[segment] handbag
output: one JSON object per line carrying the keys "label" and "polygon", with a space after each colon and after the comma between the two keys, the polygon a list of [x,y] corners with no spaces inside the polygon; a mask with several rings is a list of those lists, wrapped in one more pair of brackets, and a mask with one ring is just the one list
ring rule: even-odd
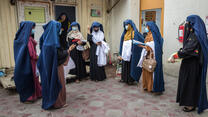
{"label": "handbag", "polygon": [[89,47],[87,48],[82,52],[82,56],[84,60],[88,60],[90,56],[90,48]]}
{"label": "handbag", "polygon": [[150,58],[149,59],[145,57],[142,64],[142,67],[149,72],[154,72],[154,71],[156,67],[157,63],[155,59],[152,57],[154,56],[152,50],[150,52]]}

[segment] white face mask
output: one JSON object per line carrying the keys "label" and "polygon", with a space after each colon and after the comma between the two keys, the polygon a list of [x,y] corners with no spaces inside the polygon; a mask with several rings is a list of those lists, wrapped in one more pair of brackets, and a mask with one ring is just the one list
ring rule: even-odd
{"label": "white face mask", "polygon": [[78,27],[72,27],[73,32],[74,31],[77,31],[78,29]]}
{"label": "white face mask", "polygon": [[128,25],[125,25],[125,29],[128,30]]}

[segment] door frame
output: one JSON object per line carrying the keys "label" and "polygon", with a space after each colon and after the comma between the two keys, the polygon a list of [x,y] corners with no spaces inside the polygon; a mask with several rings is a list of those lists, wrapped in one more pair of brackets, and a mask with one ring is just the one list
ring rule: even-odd
{"label": "door frame", "polygon": [[140,12],[139,25],[140,23],[139,28],[141,32],[141,27],[142,19],[141,21],[142,17],[142,14],[141,14],[143,10],[159,9],[161,9],[161,27],[160,25],[161,29],[160,31],[162,36],[163,36],[164,22],[164,0],[140,0]]}
{"label": "door frame", "polygon": [[25,21],[25,18],[24,13],[21,12],[24,12],[24,6],[31,6],[40,7],[44,7],[45,9],[45,16],[46,20],[45,18],[46,22],[44,23],[36,23],[36,25],[42,25],[46,23],[51,20],[50,13],[50,3],[46,2],[40,2],[26,1],[18,1],[17,4],[17,11],[18,17],[17,19],[19,24],[21,21]]}
{"label": "door frame", "polygon": [[[57,20],[55,18],[56,13],[55,12],[55,6],[66,6],[70,7],[71,6],[75,7],[75,14],[76,16],[75,17],[77,22],[78,18],[78,8],[77,4],[68,4],[58,3],[54,3],[53,6],[53,19]],[[71,21],[70,23],[72,23]]]}

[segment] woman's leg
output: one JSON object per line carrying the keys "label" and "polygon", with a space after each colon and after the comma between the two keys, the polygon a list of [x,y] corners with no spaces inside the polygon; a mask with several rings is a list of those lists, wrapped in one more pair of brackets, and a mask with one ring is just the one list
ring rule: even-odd
{"label": "woman's leg", "polygon": [[60,65],[58,68],[58,74],[59,80],[62,86],[62,88],[59,93],[58,97],[54,105],[54,108],[60,108],[64,106],[65,104],[66,106],[66,90],[65,83],[64,72],[63,65]]}

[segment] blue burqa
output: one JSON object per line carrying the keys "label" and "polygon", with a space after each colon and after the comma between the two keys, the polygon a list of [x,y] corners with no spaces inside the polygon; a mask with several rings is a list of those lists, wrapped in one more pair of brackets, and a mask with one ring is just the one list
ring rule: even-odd
{"label": "blue burqa", "polygon": [[[142,50],[142,48],[141,48],[136,45],[132,44],[132,48],[131,52],[132,50],[131,63],[131,69],[130,67],[131,71],[130,74],[133,79],[138,82],[139,82],[140,77],[142,72],[142,69],[139,67],[137,67],[138,62],[139,62]],[[124,29],[123,33],[121,37],[120,44],[120,49],[119,54],[122,55],[122,49],[123,45],[124,37],[126,33],[125,25],[130,24],[132,27],[134,31],[134,40],[141,41],[139,42],[144,42],[144,37],[140,34],[142,33],[139,33],[136,27],[136,26],[132,20],[127,20],[125,21],[124,21],[123,25]]]}
{"label": "blue burqa", "polygon": [[42,108],[44,109],[48,109],[53,106],[57,99],[60,91],[62,87],[58,77],[58,59],[57,50],[60,46],[59,41],[59,33],[61,28],[61,24],[59,22],[55,21],[50,21],[49,23],[43,26],[44,30],[44,32],[41,37],[40,40],[40,46],[41,52],[38,61],[38,67],[40,72],[42,88],[42,98],[43,96],[42,104]]}
{"label": "blue burqa", "polygon": [[149,26],[150,29],[152,33],[155,46],[155,58],[157,62],[157,63],[154,73],[153,89],[153,92],[161,92],[165,91],[164,84],[163,68],[162,60],[163,50],[163,39],[159,30],[157,26],[154,22],[150,21],[149,23],[148,21],[146,25]]}
{"label": "blue burqa", "polygon": [[32,68],[28,47],[28,43],[29,39],[33,26],[35,26],[35,23],[33,22],[28,21],[24,21],[20,23],[20,27],[16,35],[14,42],[14,54],[15,62],[14,79],[17,91],[19,93],[20,97],[20,101],[23,102],[27,101],[27,100],[34,92],[34,85]]}
{"label": "blue burqa", "polygon": [[201,80],[200,95],[198,105],[198,113],[200,113],[204,111],[204,110],[208,108],[207,94],[206,87],[206,79],[207,71],[208,55],[208,41],[206,31],[205,25],[203,21],[199,16],[195,15],[192,15],[187,17],[187,21],[191,24],[194,30],[195,35],[196,35],[198,40],[200,43],[202,49],[203,55],[203,67],[202,71]]}

